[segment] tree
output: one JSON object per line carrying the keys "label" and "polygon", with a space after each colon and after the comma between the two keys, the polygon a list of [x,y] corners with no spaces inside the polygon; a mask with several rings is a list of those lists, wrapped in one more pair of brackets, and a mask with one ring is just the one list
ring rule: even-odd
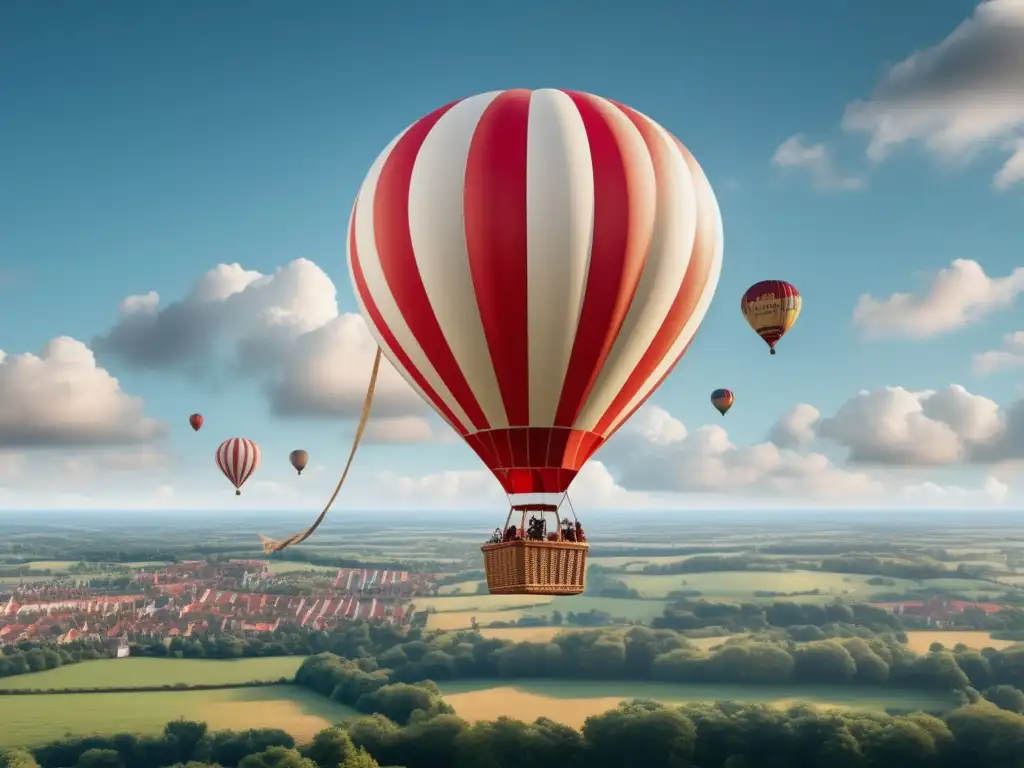
{"label": "tree", "polygon": [[77,768],[124,768],[120,754],[116,750],[110,749],[90,749],[82,753],[77,762]]}
{"label": "tree", "polygon": [[954,657],[958,665],[967,676],[972,687],[980,690],[989,686],[991,682],[991,667],[987,658],[977,651],[967,649],[955,653]]}
{"label": "tree", "polygon": [[319,768],[312,760],[302,757],[296,750],[280,746],[275,746],[258,753],[248,755],[238,763],[238,768]]}
{"label": "tree", "polygon": [[174,748],[180,761],[185,762],[191,761],[198,746],[207,733],[207,724],[203,722],[188,721],[184,719],[178,719],[167,723],[163,731],[165,740]]}
{"label": "tree", "polygon": [[845,683],[853,679],[857,672],[857,665],[849,651],[837,642],[832,640],[812,643],[797,647],[792,653],[794,664],[793,675],[795,679],[807,682],[820,683]]}
{"label": "tree", "polygon": [[986,689],[983,693],[985,699],[994,704],[1001,709],[1019,714],[1024,714],[1024,692],[1010,685],[997,685]]}
{"label": "tree", "polygon": [[631,702],[604,714],[588,718],[583,727],[583,734],[587,744],[587,764],[593,768],[648,768],[653,765],[662,768],[688,768],[692,765],[697,734],[693,723],[678,711],[669,710],[650,702]]}
{"label": "tree", "polygon": [[0,749],[0,768],[40,768],[33,755],[29,751],[22,749]]}
{"label": "tree", "polygon": [[344,762],[340,764],[339,768],[379,768],[379,763],[375,760],[364,750],[360,749],[347,758]]}
{"label": "tree", "polygon": [[382,687],[359,698],[356,703],[356,709],[365,713],[379,713],[399,724],[407,724],[415,711],[420,710],[427,714],[451,713],[451,708],[441,698],[421,685],[411,685],[399,683]]}
{"label": "tree", "polygon": [[331,727],[319,731],[312,740],[302,751],[303,756],[310,759],[322,768],[333,768],[343,763],[357,751],[347,732],[337,727]]}
{"label": "tree", "polygon": [[898,720],[888,727],[871,730],[861,739],[861,746],[870,766],[898,766],[902,768],[927,768],[935,764],[937,751],[934,739],[925,729],[909,721]]}

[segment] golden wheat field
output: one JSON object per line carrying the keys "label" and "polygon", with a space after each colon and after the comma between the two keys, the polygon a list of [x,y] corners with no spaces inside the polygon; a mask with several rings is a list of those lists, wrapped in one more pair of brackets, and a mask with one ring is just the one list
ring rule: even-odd
{"label": "golden wheat field", "polygon": [[918,653],[927,653],[931,644],[937,642],[950,650],[960,642],[970,648],[980,649],[987,647],[1002,649],[1016,644],[1012,641],[993,639],[990,633],[982,631],[911,631],[906,633],[908,638],[908,646]]}
{"label": "golden wheat field", "polygon": [[955,705],[950,696],[939,692],[891,691],[843,686],[837,687],[757,686],[675,685],[652,683],[633,683],[546,681],[525,681],[514,686],[482,687],[480,682],[460,681],[441,685],[445,700],[452,705],[458,715],[471,722],[494,719],[505,716],[529,722],[543,716],[579,729],[588,716],[600,714],[617,706],[619,702],[636,698],[652,699],[669,704],[708,701],[762,702],[784,707],[805,701],[823,709],[835,708],[882,711],[887,707],[919,708],[929,710],[950,708]]}

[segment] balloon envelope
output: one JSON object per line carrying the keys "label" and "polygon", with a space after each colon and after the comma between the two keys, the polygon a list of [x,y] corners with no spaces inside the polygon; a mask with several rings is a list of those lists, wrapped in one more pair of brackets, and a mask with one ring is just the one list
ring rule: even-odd
{"label": "balloon envelope", "polygon": [[202,415],[197,413],[193,413],[189,418],[189,422],[194,431],[199,431],[205,421]]}
{"label": "balloon envelope", "polygon": [[770,347],[771,354],[775,354],[775,346],[782,337],[796,322],[802,307],[802,297],[795,287],[788,282],[777,280],[757,282],[747,290],[741,300],[741,310],[748,323]]}
{"label": "balloon envelope", "polygon": [[408,382],[475,451],[509,494],[564,492],[585,462],[648,398],[686,351],[710,305],[721,271],[723,236],[719,207],[704,172],[683,145],[651,119],[627,107],[586,93],[548,89],[489,92],[447,104],[409,126],[374,162],[359,191],[349,224],[348,263],[360,310],[383,353]]}
{"label": "balloon envelope", "polygon": [[715,408],[724,416],[732,406],[735,400],[733,392],[727,389],[715,389],[711,395],[711,401]]}
{"label": "balloon envelope", "polygon": [[292,451],[289,455],[289,460],[292,466],[296,469],[298,474],[301,475],[302,471],[306,466],[308,462],[308,453],[304,450],[297,449]]}
{"label": "balloon envelope", "polygon": [[255,442],[246,438],[235,437],[224,441],[218,448],[216,452],[216,459],[218,467],[236,489],[236,495],[240,495],[240,489],[259,466],[261,458],[261,450]]}

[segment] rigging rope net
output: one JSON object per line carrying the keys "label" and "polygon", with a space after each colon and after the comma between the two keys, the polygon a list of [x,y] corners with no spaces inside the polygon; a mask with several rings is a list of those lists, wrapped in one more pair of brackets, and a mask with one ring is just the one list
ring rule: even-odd
{"label": "rigging rope net", "polygon": [[306,530],[281,540],[274,540],[260,534],[263,544],[264,553],[269,554],[282,551],[291,545],[301,543],[314,533],[325,518],[338,495],[346,479],[363,435],[370,414],[381,358],[381,351],[378,347],[374,360],[371,374],[361,414],[347,461],[333,493],[327,502],[324,508],[311,526]]}

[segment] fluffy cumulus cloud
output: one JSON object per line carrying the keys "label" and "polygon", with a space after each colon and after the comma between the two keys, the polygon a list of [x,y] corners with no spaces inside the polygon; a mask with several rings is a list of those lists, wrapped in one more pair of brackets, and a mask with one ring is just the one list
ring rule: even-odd
{"label": "fluffy cumulus cloud", "polygon": [[[492,473],[482,468],[434,473],[417,476],[408,476],[390,472],[379,473],[375,479],[376,485],[390,489],[390,497],[394,507],[440,509],[456,507],[491,508],[507,505],[507,498]],[[642,491],[626,490],[600,460],[590,460],[580,472],[570,491],[571,502],[582,509],[608,509],[665,507],[670,501]]]}
{"label": "fluffy cumulus cloud", "polygon": [[[635,415],[636,423],[625,427],[617,443],[611,443],[601,457],[617,474],[624,487],[664,493],[696,493],[754,497],[766,494],[793,498],[810,497],[819,500],[855,497],[862,501],[882,490],[881,485],[864,471],[842,469],[820,453],[800,453],[786,449],[769,440],[752,445],[738,446],[731,441],[725,429],[717,425],[706,426],[690,431],[659,407],[647,406]],[[806,419],[806,414],[801,408],[799,417],[776,425],[772,434],[794,437],[789,428]]]}
{"label": "fluffy cumulus cloud", "polygon": [[7,354],[0,350],[0,448],[40,448],[50,446],[79,447],[147,444],[157,440],[165,434],[165,425],[145,415],[143,400],[124,393],[117,379],[97,363],[93,353],[81,342],[66,336],[50,340],[39,354]]}
{"label": "fluffy cumulus cloud", "polygon": [[1016,449],[1008,432],[1008,415],[992,400],[969,392],[961,386],[953,385],[943,390],[914,392],[900,387],[888,387],[859,393],[844,404],[833,417],[822,419],[816,426],[817,434],[846,448],[851,462],[911,466],[941,466],[967,462],[988,462],[1000,457],[1009,458]]}
{"label": "fluffy cumulus cloud", "polygon": [[[696,493],[836,504],[997,505],[1011,499],[1013,478],[1024,457],[1024,400],[1007,408],[954,384],[942,390],[916,392],[895,386],[857,393],[829,416],[804,403],[779,417],[763,442],[738,446],[719,424],[690,430],[664,410],[648,405],[599,456],[623,487],[658,494]],[[949,481],[949,472],[975,476],[974,482]],[[945,478],[928,476],[945,472]]]}
{"label": "fluffy cumulus cloud", "polygon": [[[136,368],[184,372],[199,377],[247,376],[263,385],[273,414],[294,419],[356,418],[361,411],[376,346],[361,315],[339,313],[334,283],[315,263],[299,258],[267,276],[235,264],[219,265],[200,278],[183,299],[164,304],[156,292],[125,298],[115,327],[91,343],[97,354]],[[432,438],[432,427],[424,418],[428,408],[386,360],[381,365],[373,406],[374,421],[366,436],[370,442],[418,442]],[[230,364],[226,369],[221,362],[226,351]]]}
{"label": "fluffy cumulus cloud", "polygon": [[966,162],[985,149],[1000,153],[1005,161],[993,180],[996,187],[1004,189],[1024,181],[1024,102],[1020,83],[1024,82],[1024,0],[989,0],[978,5],[973,14],[940,43],[915,53],[890,68],[867,99],[848,104],[843,119],[844,129],[868,135],[868,154],[875,160],[880,160],[902,145],[917,143],[945,162]]}
{"label": "fluffy cumulus cloud", "polygon": [[863,178],[843,173],[838,169],[830,149],[823,143],[810,143],[801,135],[794,135],[784,141],[776,150],[771,160],[773,167],[806,173],[817,188],[828,190],[851,190],[863,188]]}
{"label": "fluffy cumulus cloud", "polygon": [[1002,347],[998,349],[989,350],[976,355],[973,362],[975,372],[984,375],[1024,366],[1024,330],[1004,335]]}
{"label": "fluffy cumulus cloud", "polygon": [[1024,267],[1016,268],[1006,276],[990,278],[976,261],[958,258],[950,266],[939,271],[922,294],[895,293],[884,299],[878,299],[869,295],[860,296],[854,310],[854,322],[869,338],[896,337],[922,339],[950,332],[979,321],[994,311],[1012,306],[1018,296],[1024,292]]}
{"label": "fluffy cumulus cloud", "polygon": [[806,404],[799,404],[778,419],[771,429],[768,436],[770,441],[781,448],[792,449],[804,447],[811,443],[815,437],[815,428],[822,416],[816,407]]}

